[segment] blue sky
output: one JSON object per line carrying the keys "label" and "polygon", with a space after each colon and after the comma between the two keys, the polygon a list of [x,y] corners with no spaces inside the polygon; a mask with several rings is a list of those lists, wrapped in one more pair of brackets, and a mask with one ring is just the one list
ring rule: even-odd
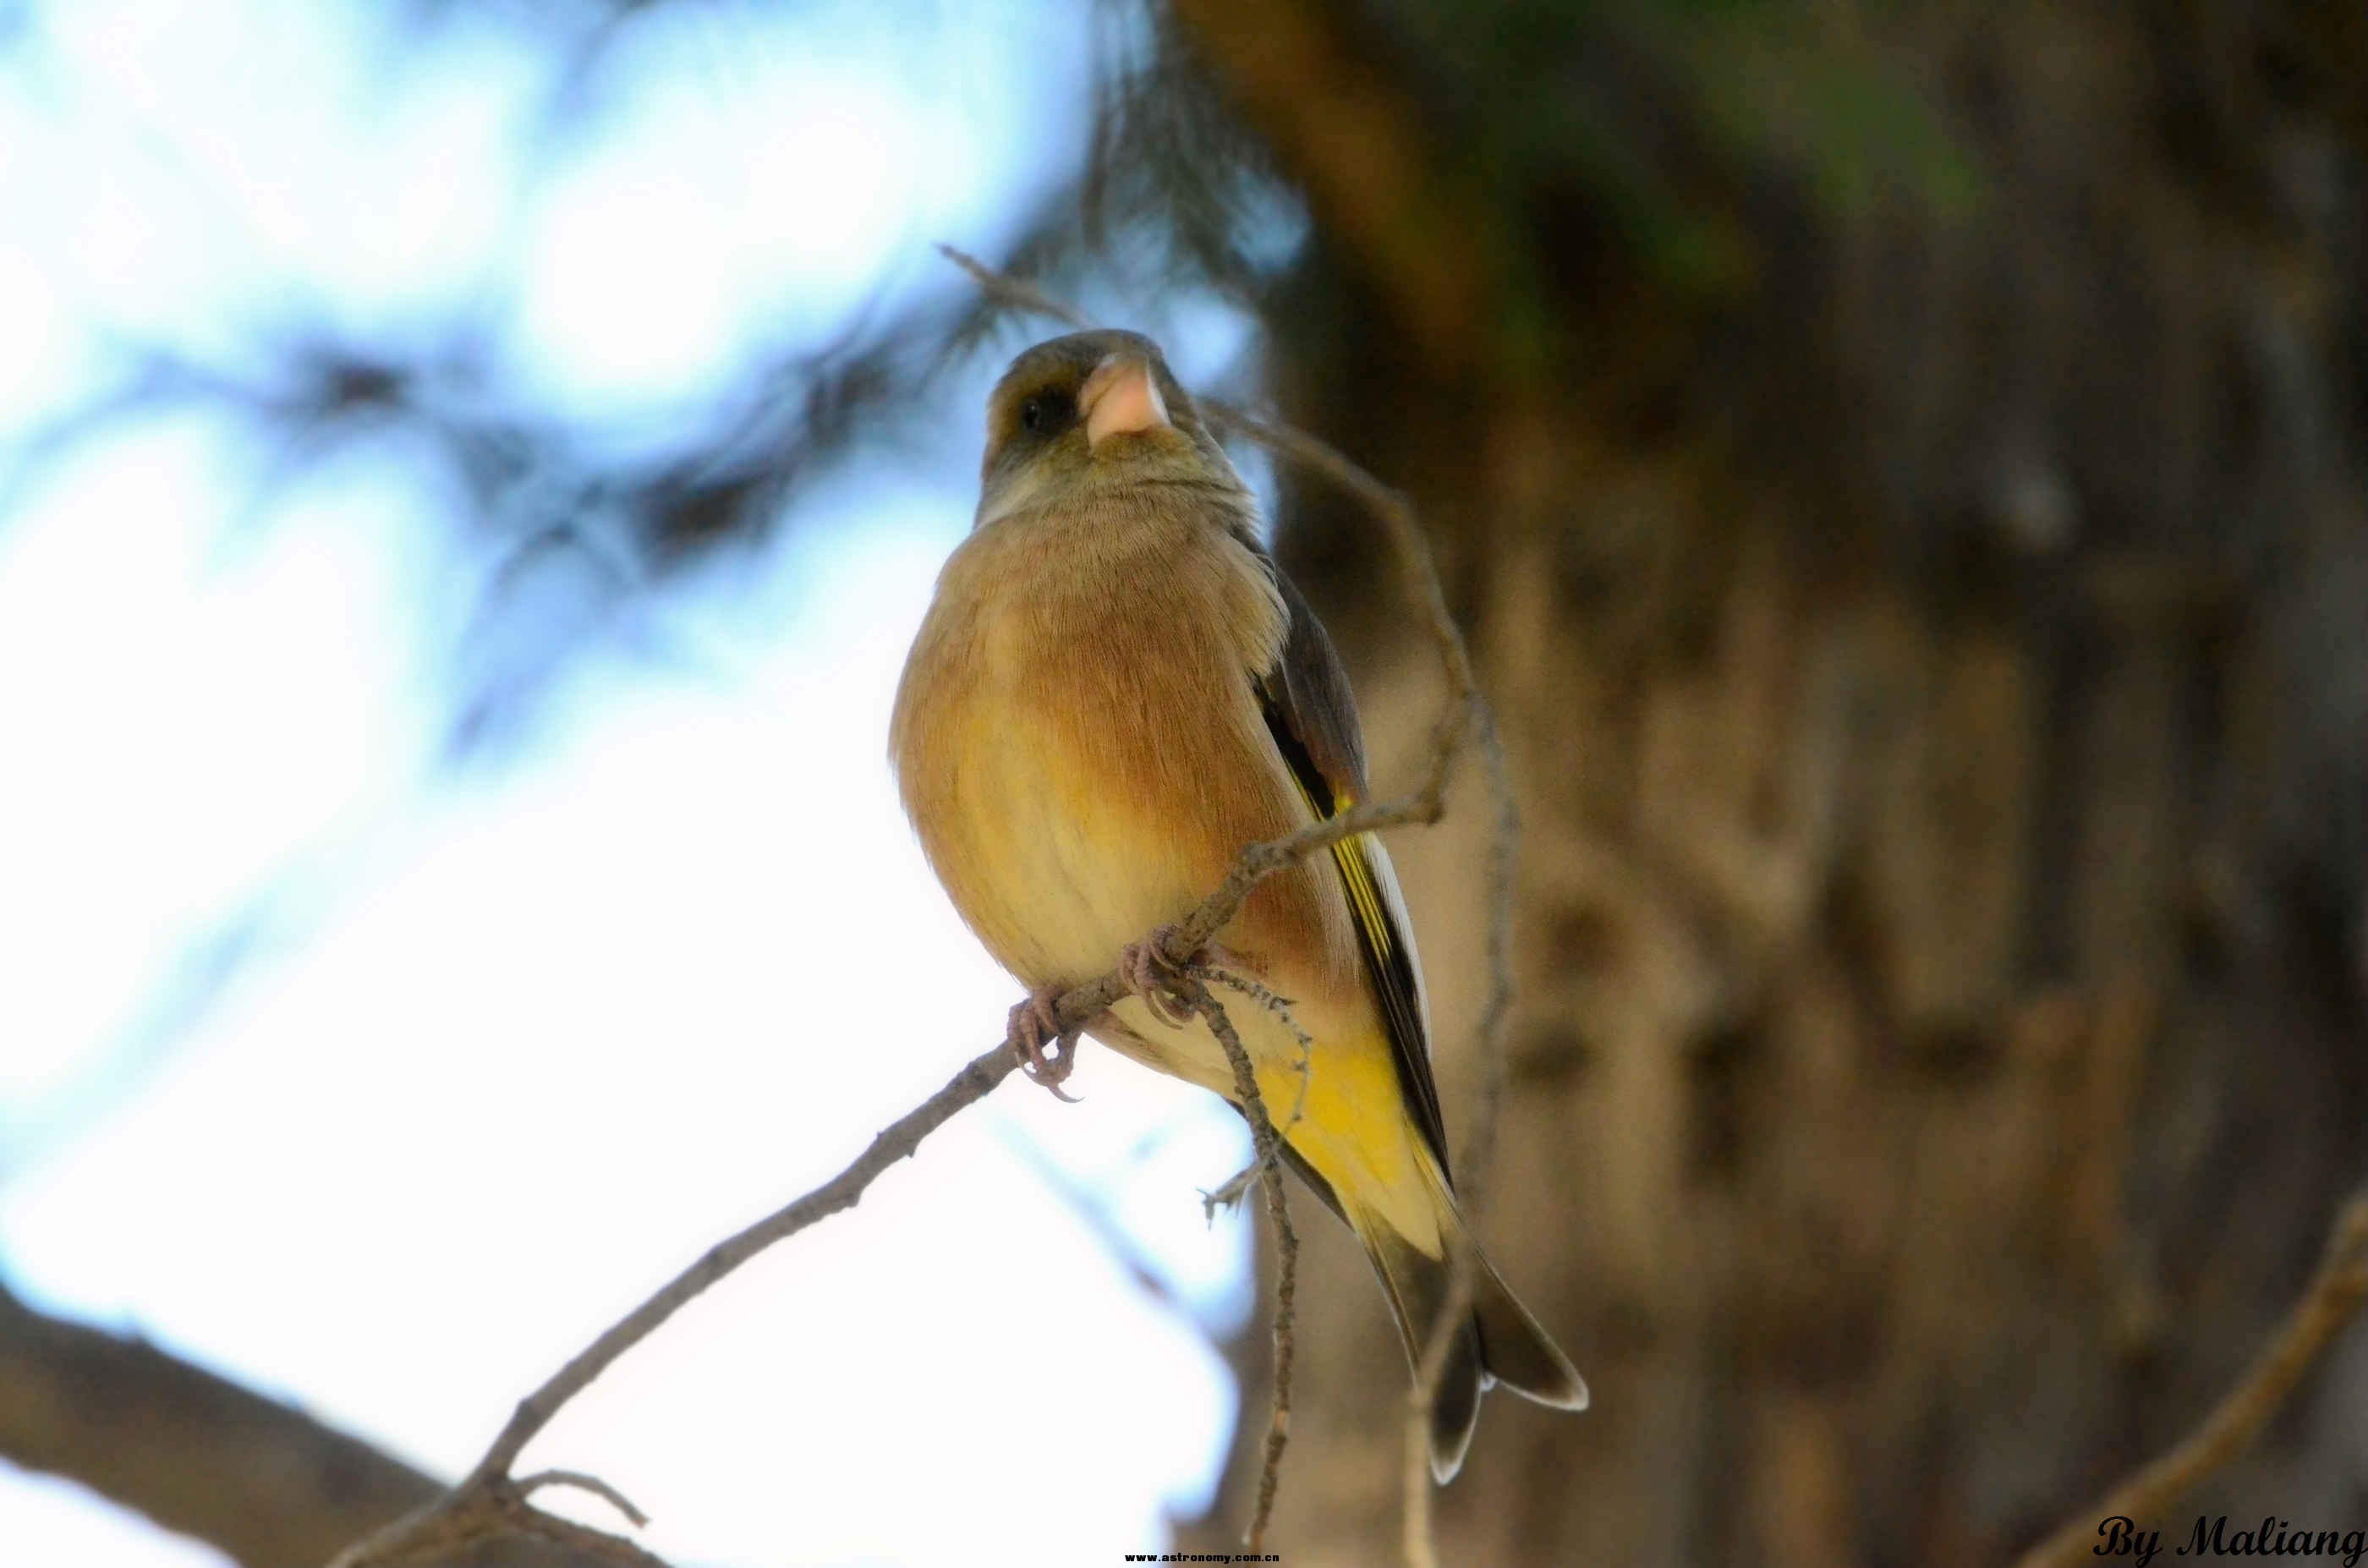
{"label": "blue sky", "polygon": [[[497,765],[447,762],[455,671],[489,652],[471,637],[487,558],[456,533],[450,477],[400,432],[354,433],[295,457],[204,399],[129,414],[36,463],[27,439],[157,347],[233,378],[260,369],[294,319],[383,344],[484,323],[491,391],[625,444],[663,441],[765,348],[820,340],[883,300],[947,284],[930,241],[995,252],[1020,211],[1076,168],[1087,110],[1085,8],[678,5],[629,23],[572,76],[546,30],[489,4],[405,33],[394,6],[79,2],[42,7],[0,57],[0,1270],[48,1309],[139,1332],[450,1474],[467,1466],[519,1393],[707,1244],[821,1178],[994,1036],[1016,991],[962,931],[911,845],[882,759],[893,683],[939,562],[968,524],[980,401],[1002,350],[962,369],[933,460],[849,467],[766,546],[601,619]],[[1196,1197],[1245,1158],[1238,1124],[1212,1101],[1093,1052],[1071,1108],[1016,1084],[956,1122],[848,1215],[776,1251],[683,1315],[565,1414],[528,1459],[602,1473],[654,1516],[647,1543],[683,1564],[1044,1562],[1156,1546],[1164,1510],[1201,1505],[1232,1417],[1233,1392],[1208,1338],[1247,1313],[1240,1221],[1204,1226]],[[0,1534],[15,1561],[145,1568],[217,1561],[66,1486],[0,1470]],[[1232,362],[1243,325],[1205,305],[1171,346],[1190,378]],[[1112,1234],[1150,1260],[1174,1299],[1144,1293],[1110,1248]],[[546,613],[580,613],[563,583]]]}

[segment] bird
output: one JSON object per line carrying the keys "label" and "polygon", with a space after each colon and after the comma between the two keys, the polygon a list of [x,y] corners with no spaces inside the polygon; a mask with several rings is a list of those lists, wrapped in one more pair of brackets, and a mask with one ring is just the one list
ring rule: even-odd
{"label": "bird", "polygon": [[[1249,845],[1279,837],[1368,800],[1367,760],[1349,680],[1326,631],[1260,540],[1260,506],[1153,339],[1104,328],[1052,338],[1019,353],[992,391],[974,524],[946,561],[900,680],[890,726],[891,766],[925,856],[968,927],[1030,993],[1012,1011],[1010,1037],[1026,1074],[1060,1094],[1076,1055],[1052,1003],[1117,967],[1133,987],[1085,1031],[1127,1058],[1239,1102],[1229,1058],[1205,1021],[1181,1001],[1162,946]],[[1417,1367],[1449,1293],[1454,1247],[1470,1243],[1450,1174],[1446,1131],[1429,1060],[1428,994],[1404,899],[1385,848],[1367,832],[1266,878],[1199,957],[1256,983],[1288,1006],[1229,1008],[1289,1165],[1354,1233],[1378,1276],[1411,1367]],[[1497,1383],[1551,1408],[1584,1409],[1588,1390],[1565,1354],[1474,1248],[1473,1307],[1452,1332],[1429,1423],[1429,1464],[1442,1484],[1462,1467],[1485,1391]]]}

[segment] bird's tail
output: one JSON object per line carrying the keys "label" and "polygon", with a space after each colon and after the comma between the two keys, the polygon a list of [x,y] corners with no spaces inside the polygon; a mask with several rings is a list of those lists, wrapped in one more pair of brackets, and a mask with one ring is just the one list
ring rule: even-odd
{"label": "bird's tail", "polygon": [[[1442,1483],[1459,1471],[1474,1429],[1481,1394],[1498,1382],[1538,1403],[1566,1410],[1585,1409],[1589,1398],[1586,1384],[1567,1358],[1475,1249],[1473,1308],[1451,1346],[1432,1411],[1430,1447],[1432,1473]],[[1352,1204],[1346,1212],[1383,1281],[1410,1362],[1417,1367],[1451,1290],[1450,1264],[1416,1244],[1376,1213],[1360,1213]],[[1464,1223],[1446,1183],[1434,1169],[1427,1169],[1442,1240],[1465,1238]]]}

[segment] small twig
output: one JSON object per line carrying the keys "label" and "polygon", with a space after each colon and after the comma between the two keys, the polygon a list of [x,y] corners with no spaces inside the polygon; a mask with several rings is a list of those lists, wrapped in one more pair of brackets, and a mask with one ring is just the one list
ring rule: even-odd
{"label": "small twig", "polygon": [[1494,814],[1486,873],[1489,912],[1486,942],[1490,985],[1477,1029],[1481,1071],[1469,1135],[1461,1161],[1465,1185],[1466,1217],[1486,1203],[1492,1176],[1499,1114],[1507,1081],[1507,1038],[1515,993],[1513,953],[1515,878],[1520,833],[1520,812],[1509,767],[1493,714],[1482,698],[1476,709],[1474,734],[1488,780]]}
{"label": "small twig", "polygon": [[1483,723],[1484,702],[1466,646],[1450,611],[1426,534],[1410,502],[1328,444],[1310,435],[1220,400],[1203,399],[1197,404],[1212,417],[1279,457],[1296,462],[1349,494],[1384,528],[1393,545],[1404,589],[1421,612],[1448,687],[1448,699],[1436,722],[1429,770],[1416,798],[1430,801],[1442,798],[1453,763]]}
{"label": "small twig", "polygon": [[1082,330],[1094,324],[1077,310],[1052,298],[1035,286],[996,270],[975,257],[948,244],[938,244],[937,251],[970,276],[987,297],[1021,311],[1043,315]]}
{"label": "small twig", "polygon": [[583,1472],[553,1469],[538,1472],[516,1482],[520,1497],[529,1497],[537,1491],[550,1485],[584,1491],[605,1501],[636,1528],[647,1528],[648,1517],[613,1486],[597,1477]]}
{"label": "small twig", "polygon": [[[983,1098],[1015,1068],[1016,1058],[1006,1042],[990,1048],[961,1069],[946,1085],[876,1136],[863,1153],[833,1178],[712,1248],[565,1365],[521,1403],[464,1485],[506,1474],[527,1445],[565,1404],[618,1358],[689,1302],[770,1246],[856,1203],[873,1179],[916,1151],[919,1143],[959,1111]],[[1069,994],[1059,1010],[1064,1024],[1072,1020]]]}
{"label": "small twig", "polygon": [[1429,1429],[1451,1348],[1474,1299],[1478,1261],[1474,1238],[1487,1193],[1505,1079],[1506,1033],[1513,995],[1512,955],[1513,876],[1519,833],[1518,805],[1502,744],[1485,701],[1474,698],[1475,733],[1487,772],[1495,812],[1487,864],[1489,991],[1478,1025],[1479,1085],[1458,1188],[1465,1232],[1452,1253],[1448,1292],[1428,1335],[1409,1397],[1403,1437],[1402,1548],[1409,1568],[1439,1568],[1431,1507],[1434,1485],[1429,1467]]}
{"label": "small twig", "polygon": [[1201,1197],[1205,1220],[1212,1223],[1218,1213],[1230,1211],[1239,1204],[1263,1174],[1263,1167],[1254,1155],[1250,1163],[1213,1188],[1201,1190]]}
{"label": "small twig", "polygon": [[620,1564],[620,1568],[672,1568],[665,1560],[628,1539],[519,1504],[501,1516],[502,1524],[511,1533],[535,1538]]}
{"label": "small twig", "polygon": [[[1224,986],[1251,1001],[1281,1022],[1300,1046],[1303,1058],[1313,1052],[1314,1040],[1296,1021],[1293,999],[1281,996],[1259,980],[1231,969],[1203,963],[1188,965],[1183,971],[1191,978]],[[1293,1122],[1286,1120],[1282,1128],[1286,1132]],[[1304,1108],[1304,1092],[1299,1097],[1300,1108]]]}
{"label": "small twig", "polygon": [[568,1484],[597,1493],[621,1509],[638,1527],[647,1520],[603,1482],[573,1472],[549,1471],[518,1483],[503,1477],[479,1487],[455,1489],[437,1503],[397,1519],[347,1548],[333,1560],[332,1568],[346,1568],[363,1563],[393,1564],[456,1555],[479,1543],[508,1535],[537,1539],[629,1568],[670,1568],[664,1560],[628,1539],[537,1509],[528,1500],[529,1492],[548,1484]]}
{"label": "small twig", "polygon": [[1260,1551],[1279,1488],[1280,1464],[1288,1441],[1289,1399],[1293,1362],[1297,1240],[1290,1221],[1280,1170],[1281,1142],[1259,1090],[1251,1059],[1224,1010],[1203,981],[1190,979],[1189,998],[1224,1051],[1233,1071],[1239,1103],[1250,1126],[1257,1169],[1263,1173],[1268,1210],[1274,1233],[1277,1265],[1270,1416],[1251,1521],[1244,1538],[1251,1551]]}
{"label": "small twig", "polygon": [[[1190,966],[1185,972],[1196,979],[1225,985],[1249,998],[1279,1018],[1299,1044],[1298,1084],[1292,1109],[1280,1130],[1284,1136],[1303,1119],[1312,1072],[1313,1039],[1298,1025],[1288,1002],[1255,979],[1224,969],[1206,966]],[[1204,1219],[1212,1221],[1218,1211],[1233,1210],[1269,1167],[1255,1153],[1250,1163],[1213,1189],[1201,1192]]]}
{"label": "small twig", "polygon": [[1295,1065],[1298,1081],[1291,1110],[1278,1131],[1286,1137],[1304,1119],[1313,1064],[1314,1039],[1296,1020],[1291,999],[1281,996],[1257,979],[1227,969],[1192,965],[1185,971],[1194,978],[1221,984],[1242,994],[1278,1019],[1298,1045],[1298,1060]]}
{"label": "small twig", "polygon": [[2236,1386],[2186,1438],[2123,1481],[2103,1499],[2075,1517],[2018,1561],[2017,1568],[2070,1568],[2097,1555],[2098,1521],[2120,1517],[2135,1522],[2162,1517],[2188,1492],[2246,1449],[2313,1364],[2368,1300],[2368,1192],[2351,1198],[2339,1215],[2318,1271],[2284,1324]]}
{"label": "small twig", "polygon": [[[1291,1001],[1246,974],[1202,964],[1192,964],[1183,971],[1197,981],[1211,981],[1245,994],[1281,1021],[1300,1045],[1300,1090],[1291,1097],[1291,1115],[1283,1119],[1283,1134],[1289,1135],[1307,1112],[1307,1081],[1315,1074],[1316,1041],[1291,1015]],[[1267,1171],[1267,1162],[1253,1153],[1248,1163],[1212,1189],[1201,1195],[1201,1218],[1213,1221],[1221,1208],[1234,1208]]]}
{"label": "small twig", "polygon": [[[857,1202],[869,1184],[960,1110],[982,1098],[1014,1070],[1016,1059],[1007,1040],[972,1060],[940,1090],[877,1135],[866,1150],[835,1177],[712,1248],[575,1356],[522,1402],[472,1471],[442,1498],[403,1517],[339,1555],[332,1568],[359,1568],[398,1562],[472,1536],[469,1531],[506,1513],[506,1498],[528,1508],[509,1473],[524,1449],[564,1406],[620,1358],[699,1295],[773,1244]],[[1072,1017],[1065,996],[1061,1016],[1065,1023]]]}

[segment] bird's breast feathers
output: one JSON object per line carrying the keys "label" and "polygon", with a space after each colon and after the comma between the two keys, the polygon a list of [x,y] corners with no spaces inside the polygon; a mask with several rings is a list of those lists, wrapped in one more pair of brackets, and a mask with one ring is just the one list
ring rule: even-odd
{"label": "bird's breast feathers", "polygon": [[[950,559],[905,675],[891,735],[901,789],[932,864],[964,917],[996,958],[1030,984],[1080,982],[1108,969],[1120,946],[1184,915],[1212,889],[1243,846],[1294,828],[1307,814],[1268,734],[1249,679],[1273,664],[1285,631],[1283,607],[1265,562],[1222,527],[1189,511],[1135,505],[1008,517],[979,529]],[[1290,934],[1345,954],[1351,937],[1305,874],[1271,879],[1230,937],[1259,947]]]}

